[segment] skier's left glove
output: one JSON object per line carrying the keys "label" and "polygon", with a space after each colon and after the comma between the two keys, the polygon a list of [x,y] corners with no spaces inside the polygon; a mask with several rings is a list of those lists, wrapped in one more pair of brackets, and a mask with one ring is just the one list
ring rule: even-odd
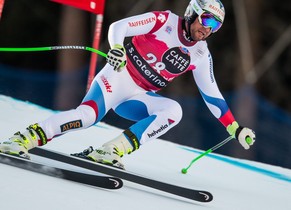
{"label": "skier's left glove", "polygon": [[113,66],[115,71],[119,72],[123,70],[121,69],[126,66],[126,53],[125,49],[121,45],[117,44],[115,45],[114,45],[112,49],[110,49],[107,55],[106,59],[107,63],[108,63]]}
{"label": "skier's left glove", "polygon": [[246,127],[239,126],[237,122],[235,120],[231,125],[227,126],[227,130],[230,135],[236,138],[239,142],[244,148],[245,149],[249,149],[251,145],[253,145],[255,141],[256,136],[254,131]]}

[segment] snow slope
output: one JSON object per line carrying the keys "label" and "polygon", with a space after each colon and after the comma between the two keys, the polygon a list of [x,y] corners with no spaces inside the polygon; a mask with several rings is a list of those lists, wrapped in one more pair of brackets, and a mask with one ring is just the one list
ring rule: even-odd
{"label": "snow slope", "polygon": [[[35,173],[9,166],[0,164],[0,209],[43,210],[53,210],[108,209],[124,209],[155,210],[194,209],[199,210],[203,209],[220,210],[251,210],[255,209],[274,210],[291,210],[291,170],[251,161],[242,160],[215,154],[204,157],[192,166],[186,175],[180,174],[181,168],[187,166],[189,162],[202,151],[172,143],[160,139],[145,144],[136,152],[123,158],[127,170],[169,183],[186,187],[205,190],[212,192],[215,199],[209,203],[198,203],[126,181],[123,188],[119,190],[108,190],[96,188]],[[18,130],[22,131],[30,124],[44,119],[56,112],[30,103],[17,100],[0,94],[0,139],[5,139]],[[98,147],[104,142],[119,134],[122,130],[103,123],[100,123],[86,130],[72,132],[55,139],[45,147],[67,153],[78,152],[91,145]],[[73,166],[65,165],[32,155],[32,159],[51,165],[55,165],[71,169],[82,170]]]}

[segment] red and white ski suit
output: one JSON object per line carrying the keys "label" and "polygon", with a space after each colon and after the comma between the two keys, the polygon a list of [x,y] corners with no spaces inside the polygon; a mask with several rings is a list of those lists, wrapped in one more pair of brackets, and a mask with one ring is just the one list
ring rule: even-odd
{"label": "red and white ski suit", "polygon": [[[129,129],[135,134],[141,144],[149,140],[154,139],[164,134],[174,126],[178,124],[182,117],[182,110],[180,105],[175,101],[155,93],[166,86],[175,78],[188,71],[192,71],[194,79],[206,104],[214,116],[226,127],[234,121],[234,118],[218,87],[213,74],[213,64],[211,55],[208,49],[206,41],[192,42],[187,39],[182,28],[182,19],[169,11],[157,11],[131,17],[115,22],[110,26],[108,36],[111,47],[117,44],[123,45],[127,53],[127,64],[121,72],[114,72],[113,67],[108,64],[97,74],[80,106],[73,110],[59,113],[42,122],[39,123],[47,135],[48,139],[52,139],[54,137],[73,130],[84,129],[102,120],[106,113],[111,109],[121,116],[135,122]],[[125,37],[133,37],[129,42]]]}

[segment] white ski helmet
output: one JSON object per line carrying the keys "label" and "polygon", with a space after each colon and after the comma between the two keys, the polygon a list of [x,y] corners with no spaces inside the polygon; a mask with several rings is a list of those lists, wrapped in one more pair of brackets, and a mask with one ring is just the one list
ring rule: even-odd
{"label": "white ski helmet", "polygon": [[[220,0],[191,0],[185,12],[184,17],[188,25],[190,25],[194,22],[197,17],[201,15],[205,12],[211,13],[215,18],[221,22],[221,24],[223,23],[225,15],[225,10],[223,5]],[[215,32],[214,30],[215,33],[218,29]]]}

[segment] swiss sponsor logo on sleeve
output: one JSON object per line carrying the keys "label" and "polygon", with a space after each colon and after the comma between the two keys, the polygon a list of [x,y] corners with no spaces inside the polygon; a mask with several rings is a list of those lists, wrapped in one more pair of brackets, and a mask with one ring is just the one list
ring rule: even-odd
{"label": "swiss sponsor logo on sleeve", "polygon": [[82,122],[81,120],[76,120],[74,121],[68,122],[64,124],[63,124],[60,126],[61,130],[61,132],[64,132],[69,130],[76,129],[83,127]]}
{"label": "swiss sponsor logo on sleeve", "polygon": [[149,17],[151,18],[142,19],[144,20],[139,20],[131,22],[128,23],[130,27],[136,27],[145,25],[156,21],[156,17]]}
{"label": "swiss sponsor logo on sleeve", "polygon": [[163,55],[162,58],[162,62],[166,65],[166,69],[171,73],[175,74],[179,74],[187,70],[190,64],[190,54],[187,48],[183,47],[176,47],[168,49]]}

